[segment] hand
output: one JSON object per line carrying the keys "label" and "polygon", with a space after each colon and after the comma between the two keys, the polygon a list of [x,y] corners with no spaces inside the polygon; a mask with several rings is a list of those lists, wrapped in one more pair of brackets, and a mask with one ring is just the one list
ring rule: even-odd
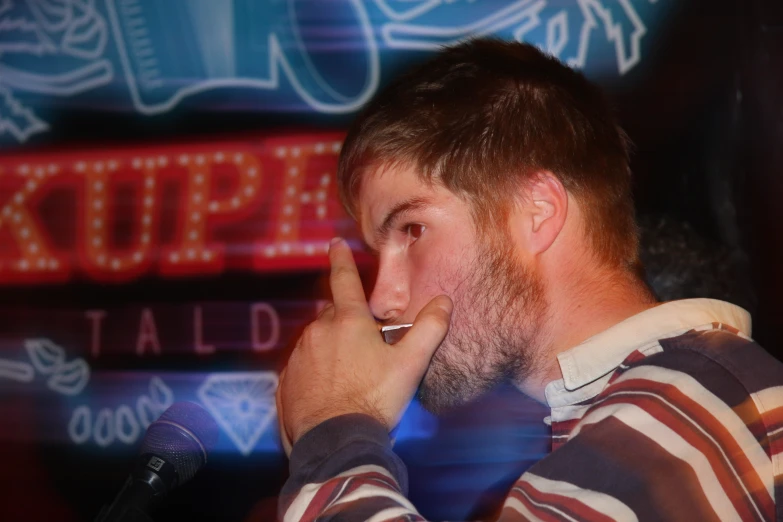
{"label": "hand", "polygon": [[360,278],[350,249],[344,240],[335,239],[329,253],[331,267],[330,284],[334,301],[323,310],[318,318],[306,328],[293,351],[286,368],[280,375],[277,393],[278,418],[284,447],[289,455],[292,444],[317,424],[334,417],[350,413],[362,413],[374,417],[390,430],[398,423],[406,407],[413,397],[434,353],[448,332],[452,303],[447,296],[436,297],[421,310],[413,324],[402,340],[392,346],[385,343],[366,301]]}

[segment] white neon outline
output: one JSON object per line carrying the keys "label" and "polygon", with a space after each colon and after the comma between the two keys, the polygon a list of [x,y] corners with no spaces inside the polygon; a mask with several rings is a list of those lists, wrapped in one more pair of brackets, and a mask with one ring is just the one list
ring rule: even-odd
{"label": "white neon outline", "polygon": [[[93,438],[97,445],[101,447],[107,447],[113,442],[115,437],[114,426],[114,418],[113,411],[109,408],[104,408],[100,410],[95,419],[95,423],[93,429]],[[105,434],[100,432],[105,428]]]}
{"label": "white neon outline", "polygon": [[[401,23],[387,23],[382,26],[381,33],[385,44],[391,48],[414,50],[437,50],[444,45],[455,43],[465,38],[489,34],[506,28],[529,16],[528,10],[536,5],[529,5],[534,0],[518,0],[512,4],[482,19],[466,25],[446,27]],[[440,39],[433,43],[423,38]]]}
{"label": "white neon outline", "polygon": [[[297,95],[306,103],[318,112],[333,114],[351,112],[359,108],[367,102],[375,92],[380,82],[380,59],[370,20],[360,0],[348,0],[352,5],[365,40],[368,63],[368,68],[364,87],[359,94],[342,103],[327,103],[319,101],[303,87],[286,57],[274,32],[269,34],[269,51],[270,73],[267,79],[246,78],[208,79],[200,81],[195,84],[178,90],[167,100],[153,104],[144,101],[139,90],[139,83],[130,60],[130,55],[123,39],[123,30],[115,3],[119,0],[105,0],[121,62],[126,75],[133,105],[140,114],[153,115],[169,111],[187,97],[219,88],[251,88],[265,90],[277,90],[280,85],[279,69],[281,69]],[[289,6],[295,0],[288,0]],[[299,49],[305,57],[304,49]]]}
{"label": "white neon outline", "polygon": [[80,357],[67,363],[60,365],[50,377],[47,381],[47,387],[57,393],[68,396],[73,396],[77,395],[85,388],[89,381],[90,375],[90,368],[86,361]]}
{"label": "white neon outline", "polygon": [[[83,12],[82,16],[75,17],[72,24],[67,27],[61,43],[61,49],[67,54],[74,57],[90,60],[97,59],[104,54],[108,40],[108,30],[105,19],[95,10],[94,4],[94,0],[73,0],[74,6],[78,6]],[[73,46],[74,43],[85,42],[90,40],[99,31],[99,42],[92,51],[87,51]],[[88,28],[87,32],[80,34],[76,31],[86,24]]]}
{"label": "white neon outline", "polygon": [[150,396],[152,401],[162,413],[164,411],[174,403],[174,394],[170,387],[166,385],[164,381],[159,376],[155,376],[151,378],[149,385]]}
{"label": "white neon outline", "polygon": [[5,19],[0,19],[0,30],[5,31],[12,31],[17,30],[34,33],[38,38],[38,42],[34,43],[30,42],[0,42],[0,55],[6,52],[23,53],[40,56],[47,52],[57,48],[42,34],[38,25],[23,18],[13,19],[7,18]]}
{"label": "white neon outline", "polygon": [[0,116],[0,136],[6,132],[10,133],[18,142],[24,142],[31,136],[35,134],[47,131],[50,127],[47,123],[39,119],[33,111],[23,106],[19,101],[15,99],[11,91],[0,84],[0,103],[5,105],[10,111],[11,115],[16,116],[24,125],[22,126],[11,119],[7,119]]}
{"label": "white neon outline", "polygon": [[30,361],[37,372],[46,375],[56,372],[65,362],[66,354],[63,348],[49,340],[44,338],[37,339],[25,339],[24,346],[28,354]]}
{"label": "white neon outline", "polygon": [[578,56],[568,59],[567,63],[573,67],[584,68],[589,47],[592,30],[599,26],[592,9],[595,9],[604,25],[606,37],[615,44],[619,75],[624,75],[639,63],[641,59],[641,39],[646,34],[647,29],[633,6],[626,0],[617,0],[634,27],[634,31],[630,36],[631,43],[630,56],[626,53],[623,30],[621,25],[614,23],[611,10],[602,5],[600,0],[576,0],[585,18],[581,31]]}
{"label": "white neon outline", "polygon": [[[527,32],[541,23],[540,12],[545,6],[545,1],[531,4],[532,0],[520,0],[482,19],[466,25],[446,27],[392,22],[384,24],[381,29],[384,44],[395,49],[434,51],[445,45],[450,45],[468,37],[490,34],[507,28],[529,17],[529,21],[514,31],[514,37],[521,42]],[[630,41],[628,49],[625,41],[626,35],[622,25],[616,22],[611,9],[599,0],[576,0],[584,19],[580,30],[578,47],[576,56],[563,58],[571,67],[584,68],[589,48],[592,31],[599,26],[599,19],[604,27],[606,36],[614,45],[619,75],[624,75],[641,61],[641,40],[647,32],[646,26],[629,0],[616,0],[633,27],[631,34],[626,36]],[[566,34],[556,48],[552,44],[551,34],[556,23],[568,28],[567,11],[563,10],[547,20],[547,50],[556,55],[562,52],[570,38],[570,34]],[[392,20],[411,20],[438,6],[441,2],[424,4],[422,10],[415,15],[398,15],[382,0],[374,0],[380,9]]]}
{"label": "white neon outline", "polygon": [[[121,405],[116,409],[114,416],[115,425],[114,429],[116,438],[122,442],[128,445],[134,444],[138,439],[141,433],[139,422],[130,407],[126,405]],[[130,433],[125,433],[123,429],[123,419],[127,420],[127,424],[131,429]]]}
{"label": "white neon outline", "polygon": [[[564,9],[553,16],[547,21],[546,34],[546,50],[553,55],[559,57],[567,45],[570,38],[568,14]],[[555,38],[559,27],[560,40],[556,42]]]}
{"label": "white neon outline", "polygon": [[[276,416],[276,403],[274,393],[278,384],[278,375],[274,372],[267,371],[265,372],[226,372],[210,374],[198,389],[196,393],[203,406],[207,409],[224,432],[244,456],[248,456]],[[223,416],[223,411],[215,405],[209,393],[212,386],[247,380],[257,380],[269,385],[270,394],[259,400],[269,408],[266,414],[258,418],[258,422],[248,436],[246,440],[238,436],[234,428]]]}
{"label": "white neon outline", "polygon": [[157,408],[150,397],[146,395],[142,395],[137,398],[135,408],[140,422],[145,430],[162,414],[162,411],[157,411]]}
{"label": "white neon outline", "polygon": [[407,21],[422,15],[437,7],[442,4],[443,0],[428,0],[403,12],[398,11],[388,5],[387,0],[374,0],[375,3],[387,18],[397,21]]}
{"label": "white neon outline", "polygon": [[7,379],[25,383],[33,382],[34,377],[34,369],[32,365],[24,362],[0,359],[0,379]]}
{"label": "white neon outline", "polygon": [[[92,411],[88,406],[83,405],[76,408],[72,413],[71,418],[69,421],[67,430],[70,440],[78,445],[86,442],[92,437]],[[84,426],[80,433],[76,431],[82,426]]]}
{"label": "white neon outline", "polygon": [[62,74],[48,75],[25,71],[6,65],[0,64],[0,83],[16,89],[43,94],[61,96],[72,96],[110,83],[114,76],[113,65],[108,59],[103,59]]}
{"label": "white neon outline", "polygon": [[547,0],[540,0],[540,1],[528,7],[526,11],[529,11],[529,20],[518,28],[514,30],[514,36],[517,41],[523,42],[524,36],[527,32],[541,24],[541,20],[540,13],[547,4]]}
{"label": "white neon outline", "polygon": [[[39,0],[29,0],[26,2],[37,22],[46,32],[59,32],[65,30],[71,22],[73,17],[73,11],[71,6],[64,3],[62,8],[58,8],[50,2]],[[50,18],[59,19],[58,23],[49,23]],[[47,15],[42,11],[50,11]]]}

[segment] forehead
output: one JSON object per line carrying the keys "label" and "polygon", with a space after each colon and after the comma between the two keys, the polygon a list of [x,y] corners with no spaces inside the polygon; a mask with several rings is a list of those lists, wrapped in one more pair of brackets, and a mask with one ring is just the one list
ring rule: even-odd
{"label": "forehead", "polygon": [[357,209],[362,215],[371,208],[375,208],[385,200],[395,197],[412,192],[419,192],[431,187],[419,178],[415,168],[407,165],[397,165],[387,164],[368,170],[363,174],[357,200]]}
{"label": "forehead", "polygon": [[425,198],[435,206],[439,206],[457,197],[449,191],[437,183],[429,183],[421,179],[414,167],[407,165],[386,165],[364,173],[357,199],[357,218],[363,234],[369,238],[374,228],[382,222],[389,211],[400,203],[413,198]]}

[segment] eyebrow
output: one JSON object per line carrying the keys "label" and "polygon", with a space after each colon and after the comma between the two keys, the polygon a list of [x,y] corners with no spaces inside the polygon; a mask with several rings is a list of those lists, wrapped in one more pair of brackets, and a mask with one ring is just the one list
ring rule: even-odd
{"label": "eyebrow", "polygon": [[[384,244],[387,240],[390,232],[394,225],[401,217],[410,212],[426,207],[431,203],[429,199],[425,197],[414,197],[403,201],[393,206],[386,214],[380,226],[377,227],[374,234],[374,241],[375,245],[380,246]],[[374,254],[378,253],[376,249],[367,244],[368,249]]]}

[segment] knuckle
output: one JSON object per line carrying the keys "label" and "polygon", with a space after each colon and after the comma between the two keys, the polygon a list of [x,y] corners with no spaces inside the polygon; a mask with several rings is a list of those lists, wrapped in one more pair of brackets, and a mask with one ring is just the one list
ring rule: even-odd
{"label": "knuckle", "polygon": [[353,272],[351,268],[346,266],[337,266],[333,268],[332,275],[335,279],[344,279],[350,276]]}
{"label": "knuckle", "polygon": [[355,320],[350,312],[346,310],[337,317],[335,319],[335,324],[337,328],[341,330],[348,329],[352,328],[355,324]]}
{"label": "knuckle", "polygon": [[332,279],[335,280],[339,280],[344,278],[346,273],[346,269],[343,267],[338,267],[340,266],[336,267],[333,267],[331,274]]}
{"label": "knuckle", "polygon": [[356,308],[351,306],[346,306],[341,309],[339,314],[335,316],[335,323],[338,328],[343,329],[352,329],[357,328],[362,317],[362,316]]}
{"label": "knuckle", "polygon": [[307,347],[315,343],[321,335],[321,328],[318,322],[310,323],[304,330],[301,337],[302,341],[302,347]]}

